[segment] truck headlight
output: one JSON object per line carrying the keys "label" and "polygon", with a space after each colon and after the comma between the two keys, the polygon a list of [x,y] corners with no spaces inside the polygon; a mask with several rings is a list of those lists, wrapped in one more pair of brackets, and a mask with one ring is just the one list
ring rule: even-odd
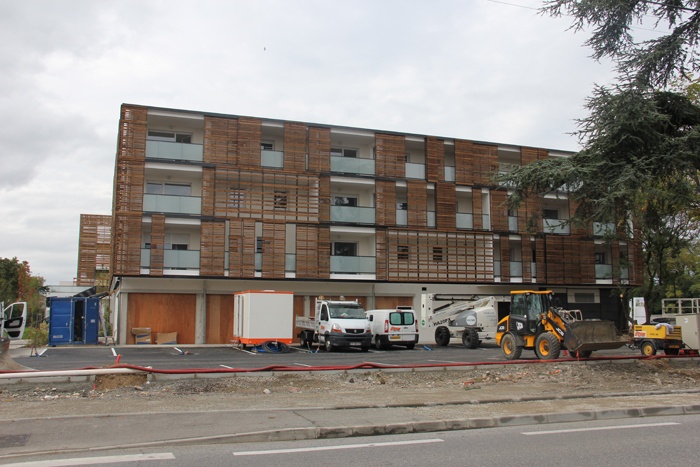
{"label": "truck headlight", "polygon": [[335,323],[332,325],[331,332],[338,332],[342,333],[343,331],[339,324]]}

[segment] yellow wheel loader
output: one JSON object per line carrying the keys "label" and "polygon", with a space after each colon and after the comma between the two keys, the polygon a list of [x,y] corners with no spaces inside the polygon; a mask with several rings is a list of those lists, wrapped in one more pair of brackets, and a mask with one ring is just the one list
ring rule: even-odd
{"label": "yellow wheel loader", "polygon": [[501,347],[504,357],[509,360],[520,359],[523,349],[534,350],[538,358],[545,360],[553,360],[559,358],[561,350],[567,349],[574,356],[587,359],[594,350],[615,349],[624,346],[627,342],[624,336],[618,334],[613,321],[583,320],[581,312],[577,310],[565,310],[555,305],[553,291],[538,291],[524,290],[511,292],[510,314],[498,322],[495,342]]}

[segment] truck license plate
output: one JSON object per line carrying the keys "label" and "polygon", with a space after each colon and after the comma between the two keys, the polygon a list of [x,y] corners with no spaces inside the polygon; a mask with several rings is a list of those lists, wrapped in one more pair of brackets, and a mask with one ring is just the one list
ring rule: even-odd
{"label": "truck license plate", "polygon": [[350,346],[359,346],[362,344],[359,342],[350,342]]}

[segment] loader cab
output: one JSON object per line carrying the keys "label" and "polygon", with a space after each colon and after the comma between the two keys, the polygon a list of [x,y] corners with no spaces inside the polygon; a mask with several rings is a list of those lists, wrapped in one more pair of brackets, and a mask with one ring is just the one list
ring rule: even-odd
{"label": "loader cab", "polygon": [[546,312],[552,305],[552,294],[548,291],[511,291],[510,326],[510,330],[522,335],[529,335],[537,333],[537,328],[541,321],[539,316]]}

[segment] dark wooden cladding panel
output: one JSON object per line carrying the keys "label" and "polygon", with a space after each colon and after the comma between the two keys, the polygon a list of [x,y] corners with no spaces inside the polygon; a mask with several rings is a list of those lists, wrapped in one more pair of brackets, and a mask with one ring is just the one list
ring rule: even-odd
{"label": "dark wooden cladding panel", "polygon": [[318,265],[319,273],[319,277],[324,278],[330,277],[330,262],[331,250],[330,227],[319,227],[318,232],[318,237],[319,259]]}
{"label": "dark wooden cladding panel", "polygon": [[493,237],[487,234],[407,231],[403,230],[389,230],[377,236],[377,279],[381,280],[415,282],[432,281],[488,283],[494,281],[493,260]]}
{"label": "dark wooden cladding panel", "polygon": [[292,122],[285,122],[284,127],[284,167],[285,171],[291,171],[297,173],[305,173],[306,169],[307,139],[307,133],[306,126],[300,123]]}
{"label": "dark wooden cladding panel", "polygon": [[261,140],[262,136],[261,123],[261,119],[247,118],[239,118],[238,129],[238,165],[242,168],[259,169],[261,164]]}
{"label": "dark wooden cladding panel", "polygon": [[522,165],[526,165],[536,161],[539,159],[539,151],[537,148],[521,147],[521,157]]}
{"label": "dark wooden cladding panel", "polygon": [[473,151],[473,142],[462,140],[455,140],[455,179],[457,184],[466,185],[470,186],[474,184],[474,163],[472,155]]}
{"label": "dark wooden cladding panel", "polygon": [[595,246],[593,240],[579,235],[570,237],[571,244],[569,247],[572,253],[574,260],[578,259],[578,268],[574,263],[573,267],[578,276],[574,275],[575,283],[586,283],[593,284],[596,282],[595,265]]}
{"label": "dark wooden cladding panel", "polygon": [[236,278],[250,278],[255,277],[255,253],[256,249],[255,220],[251,219],[230,218],[229,221],[229,277]]}
{"label": "dark wooden cladding panel", "polygon": [[405,178],[405,168],[406,158],[405,137],[402,135],[393,135],[378,133],[375,135],[376,155],[375,168],[377,177],[397,178],[401,179]]}
{"label": "dark wooden cladding panel", "polygon": [[205,117],[204,122],[204,134],[203,157],[203,162],[221,165],[236,165],[238,152],[237,150],[238,138],[238,120],[236,119],[213,117]]}
{"label": "dark wooden cladding panel", "polygon": [[151,230],[150,253],[150,275],[155,276],[163,276],[164,260],[165,234],[165,216],[161,214],[154,214],[151,219]]}
{"label": "dark wooden cladding panel", "polygon": [[225,263],[225,256],[221,253],[225,251],[226,245],[226,227],[223,221],[202,220],[201,228],[200,251],[200,275],[205,276],[224,276]]}
{"label": "dark wooden cladding panel", "polygon": [[218,186],[216,178],[216,169],[212,167],[203,167],[202,172],[202,206],[201,208],[203,216],[215,216],[215,210],[216,194]]}
{"label": "dark wooden cladding panel", "polygon": [[330,173],[330,152],[331,144],[330,129],[326,128],[310,127],[308,131],[309,160],[308,165],[308,171],[314,173]]}
{"label": "dark wooden cladding panel", "polygon": [[532,268],[531,266],[533,261],[532,242],[529,236],[523,236],[521,239],[521,246],[522,268],[522,274],[523,282],[527,283],[531,283],[532,279]]}
{"label": "dark wooden cladding panel", "polygon": [[94,286],[103,287],[109,286],[109,274],[111,251],[111,239],[112,217],[108,215],[98,215],[80,214],[80,225],[78,259],[76,285],[90,287]]}
{"label": "dark wooden cladding panel", "polygon": [[110,269],[114,275],[135,275],[140,273],[142,234],[142,217],[141,213],[114,213],[112,227],[113,241],[111,249],[111,264]]}
{"label": "dark wooden cladding panel", "polygon": [[330,275],[330,232],[328,228],[322,227],[302,225],[298,225],[296,231],[296,277],[307,279],[327,279]]}
{"label": "dark wooden cladding panel", "polygon": [[233,337],[233,320],[234,298],[233,294],[223,295],[206,294],[206,344],[230,344]]}
{"label": "dark wooden cladding panel", "polygon": [[507,201],[508,196],[507,192],[500,190],[493,190],[490,192],[491,198],[491,230],[498,232],[508,232],[509,230],[508,210]]}
{"label": "dark wooden cladding panel", "polygon": [[286,237],[286,225],[283,223],[278,223],[264,222],[262,232],[262,278],[285,278],[285,269],[286,251],[285,247]]}
{"label": "dark wooden cladding panel", "polygon": [[456,230],[456,205],[457,207],[455,184],[444,182],[438,182],[436,185],[436,227],[442,230]]}
{"label": "dark wooden cladding panel", "polygon": [[473,155],[474,161],[475,180],[474,181],[476,185],[481,185],[486,186],[495,184],[494,179],[498,172],[498,150],[496,146],[479,144],[475,143],[473,146],[474,151]]}
{"label": "dark wooden cladding panel", "polygon": [[427,161],[426,172],[426,178],[428,182],[436,183],[436,182],[445,180],[445,152],[444,141],[430,136],[426,138],[426,157]]}
{"label": "dark wooden cladding panel", "polygon": [[[593,231],[591,224],[587,225],[582,225],[580,222],[570,223],[570,231],[572,235],[580,236],[587,235],[592,235]],[[578,208],[579,203],[569,198],[568,203],[569,215],[569,219],[573,219]]]}
{"label": "dark wooden cladding panel", "polygon": [[121,112],[120,129],[114,179],[114,212],[141,212],[143,208],[144,170],[146,147],[147,125],[148,112],[144,107],[128,106],[124,105]]}
{"label": "dark wooden cladding panel", "polygon": [[510,248],[510,242],[509,237],[504,235],[500,239],[500,263],[501,271],[500,275],[502,281],[509,282],[511,279],[510,263],[511,259]]}
{"label": "dark wooden cladding panel", "polygon": [[323,175],[319,177],[318,198],[318,220],[323,223],[327,223],[330,222],[330,200],[331,196],[330,179],[330,175]]}
{"label": "dark wooden cladding panel", "polygon": [[415,180],[410,180],[407,182],[408,202],[408,225],[420,228],[427,227],[427,200],[427,182]]}
{"label": "dark wooden cladding panel", "polygon": [[376,206],[375,211],[375,221],[377,225],[388,226],[396,226],[396,205],[397,201],[396,190],[396,184],[394,181],[380,180],[375,180],[375,187]]}
{"label": "dark wooden cladding panel", "polygon": [[[547,235],[544,242],[546,266],[542,264],[546,271],[545,281],[550,284],[560,285],[595,284],[594,247],[593,240],[585,237]],[[538,263],[538,283],[540,277]]]}
{"label": "dark wooden cladding panel", "polygon": [[542,215],[542,197],[532,197],[526,199],[520,206],[518,209],[518,227],[520,232],[523,233],[534,234],[543,232]]}

